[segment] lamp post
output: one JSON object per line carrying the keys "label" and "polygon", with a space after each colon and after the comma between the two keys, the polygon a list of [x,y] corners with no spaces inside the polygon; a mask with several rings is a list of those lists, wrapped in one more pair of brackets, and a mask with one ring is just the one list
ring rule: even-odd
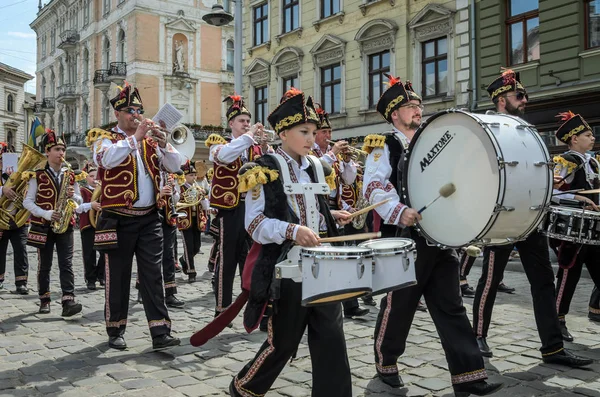
{"label": "lamp post", "polygon": [[235,4],[235,14],[237,18],[225,11],[220,3],[220,0],[218,0],[209,13],[205,14],[202,18],[207,24],[214,26],[223,26],[229,24],[233,19],[234,21],[234,89],[236,93],[241,95],[242,91],[242,0],[232,0]]}

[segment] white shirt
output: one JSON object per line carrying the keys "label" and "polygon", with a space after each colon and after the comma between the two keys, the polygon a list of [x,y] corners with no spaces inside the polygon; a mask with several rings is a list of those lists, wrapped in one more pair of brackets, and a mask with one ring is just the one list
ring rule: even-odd
{"label": "white shirt", "polygon": [[[133,207],[148,207],[155,204],[154,184],[150,175],[146,170],[142,156],[139,149],[142,146],[137,141],[134,136],[128,136],[117,126],[116,131],[127,138],[119,141],[113,144],[111,140],[105,137],[101,142],[101,145],[94,145],[94,160],[97,166],[107,169],[111,169],[116,167],[122,163],[131,153],[135,153],[137,165],[138,199],[133,205]],[[158,147],[156,151],[159,163],[166,170],[170,172],[177,172],[180,168],[182,161],[181,155],[171,144],[167,143],[165,149]]]}
{"label": "white shirt", "polygon": [[[37,188],[37,179],[33,176],[29,181],[27,194],[23,202],[23,207],[29,211],[34,216],[46,219],[46,220],[50,221],[54,210],[44,210],[36,204]],[[74,183],[74,194],[71,198],[78,204],[82,203],[82,199],[78,183]],[[52,168],[48,167],[48,169],[55,179],[58,179],[59,183],[59,189],[63,179],[64,173],[62,170],[57,173]]]}
{"label": "white shirt", "polygon": [[[375,148],[367,157],[363,179],[363,194],[370,205],[389,199],[391,200],[375,209],[385,223],[404,227],[405,225],[400,224],[400,219],[403,211],[407,208],[406,205],[402,204],[395,188],[389,179],[392,173],[392,167],[390,164],[390,149],[386,143],[383,148]],[[395,135],[400,141],[406,150],[410,142],[404,134],[395,128],[394,129]]]}
{"label": "white shirt", "polygon": [[[301,211],[300,208],[304,208],[304,195],[287,195],[287,202],[289,206],[294,212],[300,221],[300,225],[294,224],[273,218],[267,218],[264,214],[265,204],[265,196],[263,186],[259,184],[246,195],[245,206],[245,227],[248,232],[255,241],[261,244],[267,244],[271,243],[282,244],[286,239],[295,240],[299,226],[308,224],[305,217],[309,215],[305,211]],[[290,170],[290,175],[293,182],[295,177],[297,182],[303,184],[312,182],[306,170],[310,164],[307,158],[302,155],[300,165],[285,153],[282,149],[278,148],[276,152],[284,157]],[[319,229],[322,231],[327,229],[324,217],[319,213],[312,216],[319,216]],[[271,183],[281,183],[279,180]]]}
{"label": "white shirt", "polygon": [[[584,168],[589,186],[591,190],[593,187],[593,181],[600,176],[595,173],[592,167],[592,162],[597,169],[600,169],[600,165],[596,159],[588,153],[582,154],[572,150],[570,150],[564,154],[574,155],[580,158],[585,165]],[[552,197],[552,201],[558,203],[560,199],[574,199],[575,193],[568,193],[560,194],[561,190],[557,189],[553,189],[553,194],[559,194]],[[564,167],[559,163],[557,163],[554,170],[554,174],[561,177],[565,177],[569,171],[566,167]],[[565,179],[565,183],[569,184],[573,182],[576,172],[575,172]]]}
{"label": "white shirt", "polygon": [[[76,210],[76,213],[80,214],[82,213],[89,212],[91,208],[91,202],[84,202],[80,204]],[[92,187],[88,185],[84,186],[92,191],[94,191],[95,188]]]}
{"label": "white shirt", "polygon": [[317,157],[321,158],[327,162],[331,167],[337,162],[339,161],[339,168],[343,182],[348,185],[351,185],[355,181],[357,174],[357,165],[352,159],[348,162],[342,161],[338,159],[331,149],[331,145],[328,145],[327,149],[325,153],[323,153],[316,141],[313,145],[313,151]]}
{"label": "white shirt", "polygon": [[238,157],[242,157],[243,164],[249,160],[246,157],[247,150],[255,143],[254,139],[248,134],[243,134],[237,138],[232,138],[230,142],[226,144],[211,145],[209,153],[209,160],[215,162],[223,164],[229,164],[235,161]]}

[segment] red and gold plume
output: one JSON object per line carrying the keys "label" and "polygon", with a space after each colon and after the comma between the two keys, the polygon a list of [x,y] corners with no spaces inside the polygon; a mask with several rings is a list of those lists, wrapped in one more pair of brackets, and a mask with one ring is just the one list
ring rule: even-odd
{"label": "red and gold plume", "polygon": [[388,78],[388,82],[386,84],[391,87],[393,85],[401,83],[401,82],[400,78],[392,76],[392,75],[383,73]]}
{"label": "red and gold plume", "polygon": [[560,122],[565,122],[571,119],[576,116],[573,112],[569,110],[568,112],[564,112],[560,113],[556,116],[554,117],[559,118]]}
{"label": "red and gold plume", "polygon": [[515,78],[516,74],[515,73],[512,69],[508,68],[501,67],[501,69],[503,80],[503,84],[506,85],[511,85],[515,84],[516,80]]}
{"label": "red and gold plume", "polygon": [[282,99],[284,99],[286,100],[297,95],[302,94],[302,91],[294,87],[290,87],[284,94]]}

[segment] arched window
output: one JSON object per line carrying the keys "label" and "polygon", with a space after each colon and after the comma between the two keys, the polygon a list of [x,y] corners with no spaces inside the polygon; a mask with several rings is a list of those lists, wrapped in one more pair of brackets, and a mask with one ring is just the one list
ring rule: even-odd
{"label": "arched window", "polygon": [[109,70],[110,60],[110,42],[108,38],[104,38],[103,51],[103,69]]}
{"label": "arched window", "polygon": [[65,75],[64,68],[61,62],[59,69],[59,86],[62,86],[65,82]]}
{"label": "arched window", "polygon": [[89,126],[88,117],[89,119],[89,109],[87,104],[84,104],[82,110],[82,132],[84,132],[84,133],[88,130]]}
{"label": "arched window", "polygon": [[118,40],[117,61],[120,62],[125,62],[125,32],[122,30],[119,31]]}
{"label": "arched window", "polygon": [[42,77],[41,90],[41,100],[43,100],[46,96],[46,88],[47,84],[46,79],[45,77]]}
{"label": "arched window", "polygon": [[8,130],[7,133],[7,137],[6,139],[8,147],[10,150],[14,151],[15,145],[15,141],[14,143],[15,137],[15,132],[12,130]]}
{"label": "arched window", "polygon": [[85,48],[83,54],[83,81],[88,81],[89,79],[89,52],[87,48]]}
{"label": "arched window", "polygon": [[226,70],[229,71],[234,71],[234,45],[233,41],[229,40],[228,40],[226,44],[227,50],[226,48],[227,53],[226,62],[227,62],[226,66]]}
{"label": "arched window", "polygon": [[12,94],[8,94],[7,99],[7,111],[12,113],[13,111],[14,113],[14,98]]}
{"label": "arched window", "polygon": [[52,98],[56,97],[55,96],[56,80],[55,75],[53,70],[51,74],[50,87],[50,97]]}

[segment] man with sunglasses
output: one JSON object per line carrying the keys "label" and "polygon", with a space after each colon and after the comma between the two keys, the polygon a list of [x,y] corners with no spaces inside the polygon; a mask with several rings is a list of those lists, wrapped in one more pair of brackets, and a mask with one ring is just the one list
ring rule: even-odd
{"label": "man with sunglasses", "polygon": [[[576,356],[564,348],[555,302],[554,272],[550,264],[548,239],[535,231],[524,240],[514,244],[519,252],[521,261],[531,287],[534,313],[538,331],[542,344],[541,350],[543,362],[576,367],[588,366],[594,361]],[[513,244],[485,247],[482,271],[477,287],[473,304],[473,326],[481,353],[487,357],[493,357],[492,352],[486,341],[496,294],[511,252],[513,248]],[[497,112],[517,116],[523,116],[528,99],[525,88],[519,80],[519,74],[506,69],[502,74],[489,85],[487,89]]]}
{"label": "man with sunglasses", "polygon": [[161,171],[176,172],[180,169],[181,157],[175,148],[166,142],[166,135],[156,133],[157,127],[149,120],[143,118],[143,105],[138,90],[126,84],[111,101],[118,124],[110,132],[95,127],[88,134],[88,143],[93,149],[94,160],[98,167],[98,178],[102,184],[101,204],[102,208],[97,224],[95,238],[95,248],[106,254],[105,320],[109,347],[122,350],[127,348],[124,336],[127,322],[133,258],[135,254],[142,300],[152,339],[154,350],[180,345],[180,340],[171,336],[171,322],[165,302],[161,267],[163,247],[163,233],[157,203],[160,191]]}

